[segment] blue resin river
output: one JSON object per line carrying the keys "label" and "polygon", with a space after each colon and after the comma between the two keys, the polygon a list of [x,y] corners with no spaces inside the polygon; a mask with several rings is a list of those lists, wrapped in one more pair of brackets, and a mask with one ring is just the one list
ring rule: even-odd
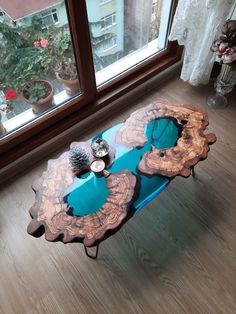
{"label": "blue resin river", "polygon": [[[143,154],[151,150],[151,145],[152,145],[159,149],[174,147],[180,135],[181,130],[180,126],[175,123],[175,121],[169,118],[162,118],[156,120],[150,121],[147,125],[145,132],[148,140],[143,147],[131,149],[115,143],[115,136],[122,124],[119,124],[96,135],[93,139],[98,137],[102,138],[115,148],[115,160],[109,169],[106,169],[110,172],[118,172],[123,169],[127,169],[137,176],[139,183],[137,197],[133,205],[137,212],[161,192],[166,187],[170,180],[169,178],[160,175],[156,175],[149,177],[138,172],[137,171],[137,166]],[[106,186],[106,179],[102,176],[96,176],[93,172],[88,172],[76,178],[73,184],[66,193],[65,198],[70,207],[69,213],[75,216],[84,216],[96,212],[106,201],[108,194],[108,190]]]}

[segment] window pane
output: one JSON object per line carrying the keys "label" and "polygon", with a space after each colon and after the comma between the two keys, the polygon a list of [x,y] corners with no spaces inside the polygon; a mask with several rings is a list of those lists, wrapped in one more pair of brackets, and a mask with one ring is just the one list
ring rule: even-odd
{"label": "window pane", "polygon": [[46,27],[53,25],[54,21],[53,20],[52,15],[48,15],[44,17],[42,17],[43,26],[44,25]]}
{"label": "window pane", "polygon": [[61,105],[65,105],[73,97],[81,95],[81,89],[79,81],[68,21],[65,3],[57,0],[53,1],[49,0],[50,5],[41,4],[38,0],[22,2],[20,6],[13,6],[10,0],[2,0],[0,6],[0,12],[6,12],[0,16],[0,56],[1,60],[0,67],[0,137],[5,135],[10,132],[55,108]]}
{"label": "window pane", "polygon": [[166,48],[166,42],[169,18],[172,0],[112,0],[108,1],[104,0],[86,0],[90,30],[91,42],[92,46],[97,85],[100,85],[150,57],[162,50]]}

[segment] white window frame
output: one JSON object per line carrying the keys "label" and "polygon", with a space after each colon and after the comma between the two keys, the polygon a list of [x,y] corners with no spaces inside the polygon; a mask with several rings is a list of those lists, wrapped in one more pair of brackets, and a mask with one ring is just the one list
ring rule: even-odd
{"label": "white window frame", "polygon": [[102,31],[107,29],[115,25],[116,25],[116,12],[114,12],[102,18],[101,19],[101,23],[102,23],[106,24],[106,20],[107,22],[110,18],[111,20],[111,24],[108,25],[104,27],[101,27],[101,29]]}
{"label": "white window frame", "polygon": [[[56,8],[54,8],[48,11],[43,12],[41,15],[41,17],[44,27],[46,27],[46,28],[59,23],[58,13]],[[44,19],[48,17],[49,16],[51,16],[52,20],[52,24],[48,25],[44,25]],[[54,14],[56,14],[57,18],[57,20],[55,19]]]}

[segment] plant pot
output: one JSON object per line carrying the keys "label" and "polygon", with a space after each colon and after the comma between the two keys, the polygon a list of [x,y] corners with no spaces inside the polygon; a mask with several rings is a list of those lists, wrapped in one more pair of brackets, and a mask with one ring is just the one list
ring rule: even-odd
{"label": "plant pot", "polygon": [[78,79],[72,80],[66,80],[62,78],[61,78],[59,73],[56,73],[56,77],[58,81],[62,84],[68,96],[72,96],[76,94],[80,91],[80,86],[79,81]]}
{"label": "plant pot", "polygon": [[1,111],[0,114],[0,136],[4,134],[6,131],[3,125],[2,120]]}
{"label": "plant pot", "polygon": [[0,105],[0,109],[1,121],[4,122],[8,120],[7,114],[5,110],[5,105]]}
{"label": "plant pot", "polygon": [[24,101],[32,106],[32,109],[35,114],[39,114],[45,111],[51,107],[52,107],[53,98],[55,90],[54,91],[54,86],[49,81],[39,79],[41,80],[35,80],[28,83],[27,85],[30,84],[42,83],[45,84],[45,88],[48,88],[49,91],[47,96],[44,98],[42,98],[38,101],[34,103],[30,102],[26,95],[27,94],[26,87],[23,87],[22,94]]}

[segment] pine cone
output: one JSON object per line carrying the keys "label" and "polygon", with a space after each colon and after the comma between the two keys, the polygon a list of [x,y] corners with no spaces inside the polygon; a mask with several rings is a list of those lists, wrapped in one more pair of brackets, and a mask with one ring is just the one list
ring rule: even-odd
{"label": "pine cone", "polygon": [[76,169],[82,169],[87,167],[90,163],[90,157],[86,150],[83,148],[79,146],[76,146],[72,148],[69,153],[69,164],[71,168]]}

